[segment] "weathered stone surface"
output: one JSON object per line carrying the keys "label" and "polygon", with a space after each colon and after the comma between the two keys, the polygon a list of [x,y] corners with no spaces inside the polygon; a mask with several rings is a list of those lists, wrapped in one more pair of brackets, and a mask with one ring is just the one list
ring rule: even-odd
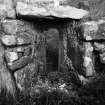
{"label": "weathered stone surface", "polygon": [[18,60],[18,54],[15,52],[10,52],[6,51],[5,54],[6,59],[8,63],[14,62],[14,61]]}
{"label": "weathered stone surface", "polygon": [[32,54],[32,46],[28,46],[24,48],[24,56],[28,56]]}
{"label": "weathered stone surface", "polygon": [[87,84],[89,80],[82,75],[78,75],[79,78],[83,85]]}
{"label": "weathered stone surface", "polygon": [[30,44],[32,43],[34,38],[37,34],[36,30],[33,25],[33,24],[28,22],[17,20],[4,20],[3,22],[2,20],[1,27],[1,33],[2,31],[1,37],[3,44],[7,45],[5,46],[19,45]]}
{"label": "weathered stone surface", "polygon": [[[19,20],[16,20],[12,19],[14,20],[6,19],[1,22],[2,27],[1,25],[2,29],[2,31],[4,31],[7,35],[10,34],[8,35],[13,35],[17,34],[19,37],[19,35],[23,35],[26,34],[24,35],[28,35],[24,32],[28,32],[30,35],[30,36],[34,35],[35,30],[34,26],[32,22],[23,21]],[[24,34],[23,34],[23,33],[24,33]]]}
{"label": "weathered stone surface", "polygon": [[[8,69],[14,72],[15,72],[23,68],[24,68],[32,62],[33,62],[34,57],[36,58],[36,62],[40,65],[45,68],[45,64],[46,60],[44,59],[46,56],[45,54],[46,50],[45,45],[44,45],[46,40],[45,39],[45,35],[44,38],[42,34],[38,34],[36,30],[36,29],[32,23],[24,22],[26,21],[14,20],[3,20],[1,24],[1,40],[2,42],[6,47],[7,52],[12,52],[8,54],[5,54],[6,58],[7,61],[6,61]],[[36,48],[36,46],[38,51],[35,51]],[[42,45],[43,47],[43,48],[41,47]],[[8,55],[10,54],[11,56]],[[43,56],[44,53],[44,58]],[[35,53],[37,52],[37,54]]]}
{"label": "weathered stone surface", "polygon": [[27,36],[23,35],[25,36],[19,37],[17,37],[17,45],[18,45],[31,44],[32,43],[32,39]]}
{"label": "weathered stone surface", "polygon": [[100,54],[99,53],[101,63],[105,63],[105,52]]}
{"label": "weathered stone surface", "polygon": [[14,35],[15,36],[11,35],[6,35],[1,38],[2,39],[2,43],[6,46],[13,46],[18,45],[31,44],[32,42],[32,40],[27,37],[27,35],[25,38],[25,34],[23,38],[23,36],[21,37],[16,36]]}
{"label": "weathered stone surface", "polygon": [[0,44],[0,92],[1,94],[4,90],[5,92],[5,94],[8,95],[8,93],[10,98],[10,95],[14,97],[16,94],[16,90],[15,81],[13,80],[14,76],[10,73],[5,64],[4,59],[4,49],[1,43]]}
{"label": "weathered stone surface", "polygon": [[99,19],[101,20],[93,21],[89,21],[82,24],[82,28],[83,34],[84,39],[88,41],[95,40],[105,40],[105,19]]}
{"label": "weathered stone surface", "polygon": [[105,43],[104,42],[102,43],[94,42],[94,48],[96,51],[103,52],[105,51]]}
{"label": "weathered stone surface", "polygon": [[15,32],[19,31],[17,30],[18,28],[18,24],[22,22],[21,21],[15,20],[11,20],[7,19],[9,20],[5,19],[7,20],[2,21],[1,26],[2,24],[2,31],[3,31],[8,35],[9,34],[13,35],[17,33]]}
{"label": "weathered stone surface", "polygon": [[68,0],[29,0],[31,1],[23,0],[24,1],[17,0],[17,2],[16,11],[18,15],[29,16],[43,17],[47,17],[52,16],[63,18],[69,18],[80,19],[87,15],[88,15],[88,11],[86,10],[80,9],[73,6],[68,5]]}
{"label": "weathered stone surface", "polygon": [[2,37],[1,40],[3,44],[7,46],[11,46],[16,45],[17,41],[16,43],[16,36],[11,35],[13,36],[6,35]]}
{"label": "weathered stone surface", "polygon": [[15,18],[15,13],[16,15],[14,6],[13,1],[14,0],[0,0],[0,16],[1,20],[3,18],[9,17],[10,18]]}
{"label": "weathered stone surface", "polygon": [[[98,51],[99,59],[102,64],[105,63],[105,42],[94,42],[94,50],[97,51]],[[96,60],[96,62],[97,62],[97,61]]]}
{"label": "weathered stone surface", "polygon": [[36,82],[34,81],[36,77],[35,77],[38,67],[37,69],[38,66],[36,62],[34,62],[29,64],[27,65],[29,66],[26,66],[18,71],[17,70],[14,74],[16,81],[17,86],[19,90],[23,92],[23,94],[28,94],[29,96],[30,92],[31,91],[32,91],[33,86],[33,82]]}
{"label": "weathered stone surface", "polygon": [[83,43],[84,49],[84,60],[83,64],[86,75],[87,76],[93,76],[95,72],[94,65],[94,61],[93,63],[94,59],[93,52],[93,48],[90,42],[85,42]]}
{"label": "weathered stone surface", "polygon": [[80,35],[75,27],[75,25],[76,27],[79,23],[75,21],[72,22],[67,24],[67,26],[65,28],[63,35],[64,39],[63,37],[64,52],[65,61],[66,61],[68,66],[68,63],[70,67],[71,66],[70,68],[76,70],[80,73],[83,74],[84,72],[83,73],[83,68],[81,64],[83,63],[83,59],[82,55],[83,57],[82,52],[82,42],[81,44],[78,38],[79,34]]}
{"label": "weathered stone surface", "polygon": [[5,62],[7,66],[10,70],[15,71],[25,67],[26,66],[33,61],[31,60],[35,58],[32,57],[32,45],[27,45],[29,46],[21,46],[10,48],[12,47],[8,48],[7,46],[7,49],[6,49],[4,54],[5,58]]}
{"label": "weathered stone surface", "polygon": [[15,52],[19,55],[21,52],[22,54],[22,56],[27,56],[32,54],[32,47],[34,46],[30,45],[25,45],[27,46],[23,45],[25,46],[21,46],[11,47],[7,47],[5,51],[6,52]]}
{"label": "weathered stone surface", "polygon": [[24,47],[21,46],[19,47],[11,48],[7,48],[7,50],[5,52],[5,56],[7,65],[10,70],[15,71],[25,67],[26,66],[31,62],[33,61],[31,60],[35,58],[30,57],[32,56],[32,46],[22,46]]}
{"label": "weathered stone surface", "polygon": [[26,66],[27,64],[28,66],[28,63],[32,62],[32,58],[29,56],[23,56],[25,57],[21,57],[19,60],[12,62],[8,63],[8,68],[13,71],[19,70],[20,69]]}

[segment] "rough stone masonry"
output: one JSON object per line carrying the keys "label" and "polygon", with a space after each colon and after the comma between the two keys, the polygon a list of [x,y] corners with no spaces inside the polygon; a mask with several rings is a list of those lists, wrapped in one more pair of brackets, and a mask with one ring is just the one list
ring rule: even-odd
{"label": "rough stone masonry", "polygon": [[[52,53],[59,56],[58,61],[58,71],[63,72],[67,72],[70,70],[74,70],[78,71],[78,76],[80,81],[84,81],[98,73],[101,69],[105,70],[99,66],[105,64],[105,19],[100,17],[97,20],[91,19],[90,12],[88,8],[90,6],[89,3],[84,2],[76,2],[76,5],[74,5],[68,0],[0,0],[0,69],[0,91],[5,88],[7,92],[15,96],[16,88],[17,88],[24,93],[29,93],[35,86],[35,84],[32,85],[33,81],[32,82],[32,77],[36,78],[38,72],[39,74],[44,72],[48,72],[51,70],[47,70],[46,63],[48,63],[46,60],[46,51],[47,47],[50,48]],[[83,8],[78,6],[82,3]],[[37,19],[42,20],[37,22]],[[61,86],[66,86],[64,85],[61,84]],[[34,21],[29,21],[32,19]]]}

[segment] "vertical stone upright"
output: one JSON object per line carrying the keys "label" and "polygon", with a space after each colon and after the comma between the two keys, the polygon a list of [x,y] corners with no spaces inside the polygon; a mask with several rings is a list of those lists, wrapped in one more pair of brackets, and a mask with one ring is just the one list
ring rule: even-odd
{"label": "vertical stone upright", "polygon": [[[104,57],[102,55],[104,48],[104,43],[103,45],[105,38],[105,31],[104,26],[105,28],[105,22],[104,18],[99,18],[101,19],[89,21],[82,23],[82,27],[83,41],[83,45],[84,51],[83,49],[84,55],[84,62],[83,64],[85,72],[86,72],[86,76],[92,76],[97,73],[97,72],[97,69],[101,69],[101,67],[96,68],[97,64],[96,62],[101,62],[101,64],[104,60],[103,59]],[[98,61],[95,60],[96,57],[94,56],[96,56],[94,52],[95,51],[96,51],[98,55],[97,56]],[[102,71],[100,70],[98,70],[98,71]]]}
{"label": "vertical stone upright", "polygon": [[82,69],[82,65],[81,65],[83,61],[82,56],[82,45],[79,39],[79,37],[80,37],[78,32],[77,31],[76,27],[78,27],[79,21],[74,20],[70,20],[72,21],[68,22],[65,28],[65,31],[64,36],[66,33],[66,38],[64,38],[66,43],[66,46],[64,48],[65,52],[64,55],[66,59],[64,60],[66,61],[68,66],[70,67],[68,68],[78,71],[79,73],[83,73]]}
{"label": "vertical stone upright", "polygon": [[41,33],[37,35],[38,39],[36,39],[35,48],[35,53],[36,51],[35,56],[36,59],[35,60],[38,65],[39,65],[38,68],[38,73],[41,75],[45,75],[46,73],[46,40],[44,34]]}
{"label": "vertical stone upright", "polygon": [[84,74],[88,77],[89,76],[93,76],[95,72],[95,68],[93,67],[95,66],[94,61],[93,48],[92,44],[89,42],[83,42],[84,53],[83,57],[84,61],[83,64],[84,70],[86,74]]}
{"label": "vertical stone upright", "polygon": [[[5,51],[3,46],[0,41],[0,93],[5,94],[8,96],[9,94],[9,98],[11,95],[14,99],[16,92],[16,85],[14,79],[14,77],[11,73],[6,66],[4,58],[4,51]],[[1,39],[1,35],[0,37]]]}

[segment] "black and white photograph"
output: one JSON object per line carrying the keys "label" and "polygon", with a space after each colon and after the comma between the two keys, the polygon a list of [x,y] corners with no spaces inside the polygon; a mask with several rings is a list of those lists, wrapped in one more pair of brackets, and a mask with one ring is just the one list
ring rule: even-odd
{"label": "black and white photograph", "polygon": [[0,105],[105,105],[105,0],[0,0]]}

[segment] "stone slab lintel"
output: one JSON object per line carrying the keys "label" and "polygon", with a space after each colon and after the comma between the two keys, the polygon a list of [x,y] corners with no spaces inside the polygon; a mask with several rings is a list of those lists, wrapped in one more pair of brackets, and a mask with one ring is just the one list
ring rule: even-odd
{"label": "stone slab lintel", "polygon": [[62,5],[60,4],[60,0],[59,1],[55,0],[51,0],[47,1],[46,0],[42,0],[32,1],[32,0],[28,2],[27,1],[23,2],[18,1],[17,3],[16,10],[16,11],[18,15],[29,16],[44,17],[52,16],[62,18],[68,18],[79,19],[83,18],[83,17],[88,15],[90,13],[86,10],[81,9],[68,5]]}

